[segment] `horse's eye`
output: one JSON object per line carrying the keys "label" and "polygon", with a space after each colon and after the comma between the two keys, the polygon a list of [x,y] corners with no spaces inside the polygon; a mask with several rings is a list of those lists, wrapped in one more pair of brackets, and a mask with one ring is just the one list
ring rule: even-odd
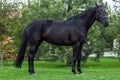
{"label": "horse's eye", "polygon": [[102,12],[105,12],[105,10],[102,10]]}

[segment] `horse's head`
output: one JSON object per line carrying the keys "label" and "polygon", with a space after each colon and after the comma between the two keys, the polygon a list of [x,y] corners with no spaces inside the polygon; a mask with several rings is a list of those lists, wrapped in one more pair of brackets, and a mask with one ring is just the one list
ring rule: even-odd
{"label": "horse's head", "polygon": [[97,10],[96,8],[96,12],[95,19],[103,24],[104,27],[107,27],[109,23],[108,20],[107,14],[104,8],[104,4],[100,5],[96,4]]}

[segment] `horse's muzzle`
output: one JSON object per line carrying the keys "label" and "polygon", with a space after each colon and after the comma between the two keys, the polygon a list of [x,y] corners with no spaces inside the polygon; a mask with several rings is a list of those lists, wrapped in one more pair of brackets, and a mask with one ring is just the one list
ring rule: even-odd
{"label": "horse's muzzle", "polygon": [[110,24],[109,23],[106,19],[104,22],[103,20],[103,26],[106,27]]}

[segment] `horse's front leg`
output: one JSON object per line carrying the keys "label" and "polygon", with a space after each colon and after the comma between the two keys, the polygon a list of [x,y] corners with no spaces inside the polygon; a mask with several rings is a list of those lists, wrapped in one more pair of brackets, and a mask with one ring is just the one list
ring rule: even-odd
{"label": "horse's front leg", "polygon": [[73,74],[76,74],[76,66],[77,56],[79,49],[79,43],[77,43],[73,45],[73,57],[72,66],[72,70]]}
{"label": "horse's front leg", "polygon": [[83,44],[82,42],[79,46],[79,48],[77,56],[77,69],[80,75],[81,74],[82,74],[81,66],[81,62],[82,50]]}

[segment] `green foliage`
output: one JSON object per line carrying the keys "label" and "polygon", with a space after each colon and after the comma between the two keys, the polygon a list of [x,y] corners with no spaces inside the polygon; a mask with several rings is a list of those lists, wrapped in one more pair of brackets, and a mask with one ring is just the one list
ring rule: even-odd
{"label": "green foliage", "polygon": [[[0,29],[2,26],[2,30],[0,33],[1,38],[0,39],[1,41],[4,37],[8,36],[12,37],[14,39],[14,43],[10,45],[15,48],[16,48],[16,52],[18,49],[20,44],[22,33],[25,27],[30,23],[35,20],[41,19],[60,20],[65,20],[70,17],[74,16],[80,13],[86,9],[90,8],[94,6],[96,1],[94,0],[28,0],[27,3],[29,4],[22,3],[24,2],[18,3],[16,0],[14,3],[10,4],[6,2],[4,3],[0,3]],[[103,27],[100,23],[96,22],[91,28],[88,33],[88,42],[84,45],[83,52],[87,54],[93,54],[93,53],[102,55],[104,51],[112,51],[113,49],[113,41],[114,39],[118,39],[120,46],[120,26],[119,28],[120,22],[120,10],[119,10],[120,8],[115,6],[115,12],[117,13],[113,13],[113,10],[112,12],[108,6],[107,8],[107,3],[105,6],[108,13],[109,22],[110,22],[109,26],[106,28]],[[43,57],[49,57],[50,55],[51,54],[58,54],[59,57],[59,54],[70,54],[72,57],[72,48],[68,47],[60,47],[46,43],[45,41],[40,47],[39,51],[38,49],[38,54]],[[11,19],[7,19],[9,18],[4,14],[4,11],[10,12],[9,13],[11,16],[10,11],[19,9],[19,5],[22,5],[21,12],[22,10],[22,16],[21,18],[15,17]],[[49,46],[52,46],[54,50],[54,53],[51,53],[50,52]],[[115,1],[118,3],[120,2],[117,0],[113,0]],[[102,0],[98,0],[101,2],[102,2]],[[4,6],[4,7],[1,6],[5,5]]]}
{"label": "green foliage", "polygon": [[[4,41],[9,37],[13,38],[11,37],[13,37],[12,33],[14,33],[14,31],[13,27],[19,23],[18,20],[18,18],[17,17],[13,17],[13,16],[11,12],[12,12],[17,9],[17,4],[16,3],[10,4],[5,1],[2,2],[1,0],[0,5],[0,54],[3,53],[1,54],[5,53],[2,51],[6,51],[6,49],[8,49],[12,50],[13,48],[13,44],[7,45],[8,44],[3,44]],[[14,18],[9,18],[9,16],[10,16]]]}

